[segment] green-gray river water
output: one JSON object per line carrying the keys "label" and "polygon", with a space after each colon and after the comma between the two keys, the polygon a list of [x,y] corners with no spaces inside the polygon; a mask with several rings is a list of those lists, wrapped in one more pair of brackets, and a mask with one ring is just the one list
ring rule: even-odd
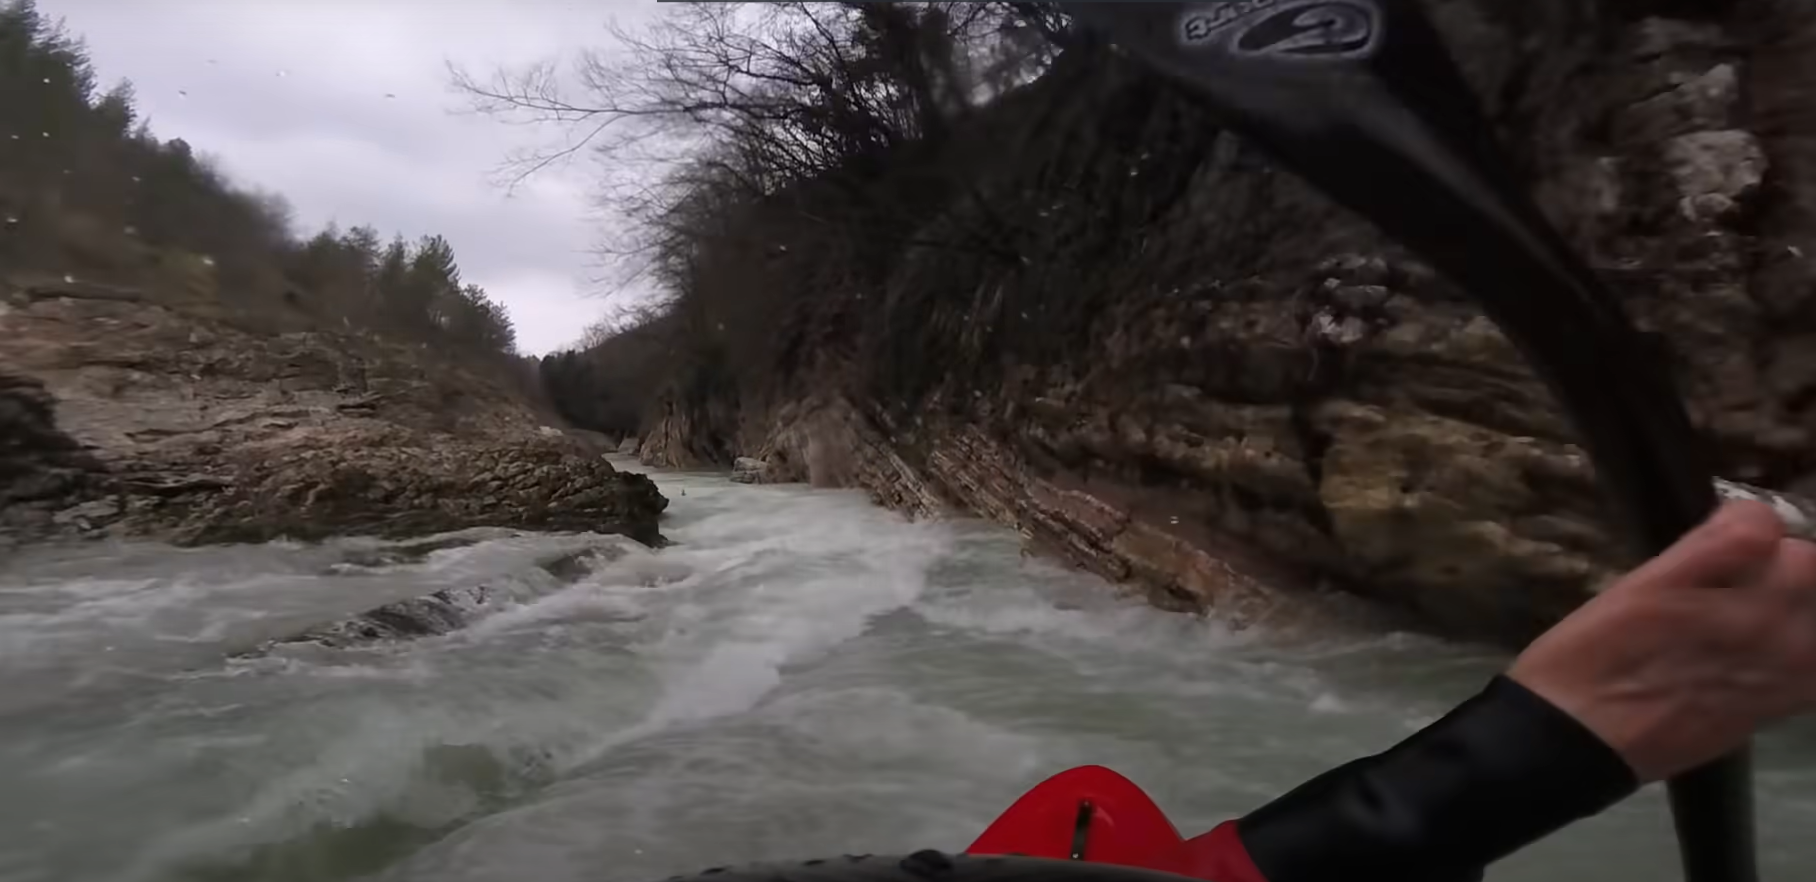
{"label": "green-gray river water", "polygon": [[[743,860],[962,847],[1000,810],[1043,776],[1077,764],[1109,764],[1146,787],[1189,835],[1253,806],[1328,766],[1390,745],[1476,689],[1503,659],[1403,634],[1289,644],[1121,600],[1100,581],[1020,554],[1016,535],[982,523],[911,524],[849,492],[733,485],[714,475],[662,474],[674,547],[655,553],[613,537],[477,532],[423,557],[374,540],[182,550],[148,544],[38,550],[0,565],[0,882],[358,879],[435,882],[636,881]],[[1494,868],[1491,880],[1653,880],[1677,878],[1663,796],[1653,787],[1627,805]],[[343,650],[297,645],[246,654],[272,638],[393,600],[475,582],[498,587],[505,600],[470,629],[412,642]],[[1816,857],[1816,734],[1807,726],[1766,739],[1760,755],[1763,862],[1770,880],[1808,879]]]}

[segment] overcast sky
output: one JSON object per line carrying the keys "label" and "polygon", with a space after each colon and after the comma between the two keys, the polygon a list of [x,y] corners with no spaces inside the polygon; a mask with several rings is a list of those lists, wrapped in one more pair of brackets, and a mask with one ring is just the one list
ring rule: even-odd
{"label": "overcast sky", "polygon": [[161,138],[183,138],[200,152],[215,155],[234,180],[285,195],[295,208],[299,227],[310,232],[331,221],[417,236],[438,232],[452,243],[466,280],[481,285],[511,310],[521,351],[537,355],[566,345],[608,308],[590,250],[600,226],[590,199],[590,175],[584,165],[546,172],[511,196],[491,183],[492,174],[513,146],[552,135],[458,113],[464,102],[449,89],[445,62],[454,61],[477,73],[611,44],[606,23],[634,24],[662,12],[651,0],[38,0],[41,12],[66,19],[71,31],[86,39],[104,88],[122,77],[134,82],[141,111]]}

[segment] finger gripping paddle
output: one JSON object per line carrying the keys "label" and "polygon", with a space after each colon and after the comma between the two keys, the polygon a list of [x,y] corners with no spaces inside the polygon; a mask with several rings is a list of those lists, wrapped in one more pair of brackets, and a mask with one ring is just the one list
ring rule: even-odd
{"label": "finger gripping paddle", "polygon": [[[1657,554],[1707,517],[1717,502],[1701,446],[1668,375],[1648,354],[1617,302],[1556,232],[1512,176],[1478,104],[1416,0],[1217,0],[1199,3],[1061,3],[1063,9],[1213,105],[1223,123],[1265,149],[1281,163],[1416,252],[1472,294],[1534,366],[1579,430],[1600,477],[1646,550]],[[1685,875],[1688,882],[1755,882],[1748,756],[1745,750],[1669,782]]]}

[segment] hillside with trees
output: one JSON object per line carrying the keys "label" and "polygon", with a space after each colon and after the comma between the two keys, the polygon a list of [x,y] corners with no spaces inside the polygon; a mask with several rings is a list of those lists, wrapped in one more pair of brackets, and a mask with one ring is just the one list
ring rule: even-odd
{"label": "hillside with trees", "polygon": [[227,318],[275,330],[306,328],[356,329],[429,346],[457,356],[495,361],[514,355],[514,334],[508,313],[480,287],[464,282],[449,242],[431,234],[409,242],[364,226],[300,234],[283,197],[231,182],[199,148],[181,139],[162,140],[140,116],[130,82],[102,87],[81,40],[41,13],[31,0],[6,0],[0,11],[0,275],[13,282],[66,277],[133,288],[200,315]]}
{"label": "hillside with trees", "polygon": [[645,477],[617,472],[596,444],[563,430],[541,400],[535,360],[516,356],[511,322],[501,305],[463,277],[452,245],[439,235],[387,239],[370,226],[299,234],[282,199],[232,182],[196,146],[158,137],[139,115],[129,83],[102,90],[82,43],[23,0],[0,4],[0,439],[0,553],[20,542],[130,536],[185,543],[250,542],[349,535],[411,536],[484,526],[626,533],[653,542],[664,500]]}

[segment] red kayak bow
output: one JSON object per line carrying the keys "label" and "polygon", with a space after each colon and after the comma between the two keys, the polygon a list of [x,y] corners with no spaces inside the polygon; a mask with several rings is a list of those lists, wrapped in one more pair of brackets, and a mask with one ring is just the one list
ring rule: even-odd
{"label": "red kayak bow", "polygon": [[1022,796],[965,851],[972,855],[1014,855],[1140,868],[1217,882],[1266,882],[1242,848],[1234,846],[1235,826],[1226,824],[1193,839],[1183,839],[1171,821],[1146,793],[1124,776],[1101,766],[1084,766],[1054,775]]}

